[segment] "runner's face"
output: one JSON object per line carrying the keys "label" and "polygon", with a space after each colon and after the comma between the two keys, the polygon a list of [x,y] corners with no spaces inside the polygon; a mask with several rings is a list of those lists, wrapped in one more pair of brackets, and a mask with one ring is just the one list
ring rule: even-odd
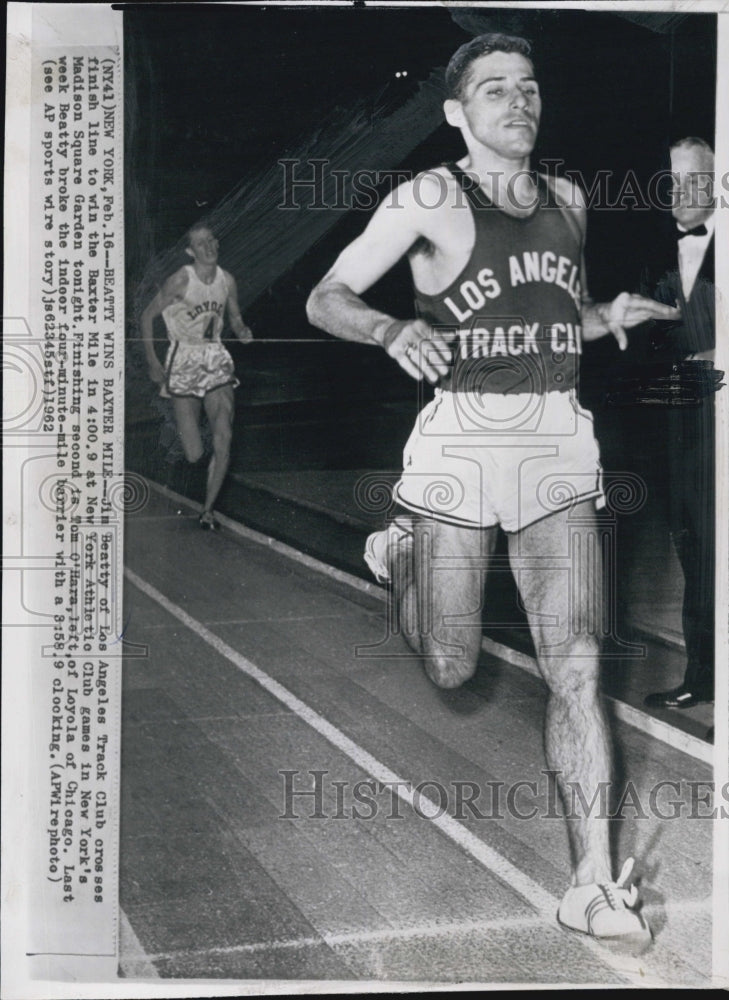
{"label": "runner's face", "polygon": [[541,100],[532,65],[527,58],[517,53],[494,52],[476,59],[470,66],[464,96],[459,103],[463,122],[458,123],[468,131],[477,142],[506,159],[521,159],[531,153],[536,140],[541,112]]}
{"label": "runner's face", "polygon": [[673,179],[671,192],[672,198],[672,213],[676,221],[682,226],[689,229],[702,223],[709,217],[714,208],[713,189],[713,164],[709,155],[698,147],[686,148],[680,147],[671,151],[671,168]]}
{"label": "runner's face", "polygon": [[194,231],[191,239],[189,249],[196,263],[203,265],[211,265],[217,263],[219,242],[208,228]]}

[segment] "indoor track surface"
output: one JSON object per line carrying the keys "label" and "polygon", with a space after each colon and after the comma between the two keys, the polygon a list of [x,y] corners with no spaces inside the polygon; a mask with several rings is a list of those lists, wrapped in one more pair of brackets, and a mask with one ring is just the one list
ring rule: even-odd
{"label": "indoor track surface", "polygon": [[712,823],[705,819],[709,764],[614,716],[616,784],[609,808],[621,814],[613,824],[615,869],[631,854],[655,942],[640,959],[616,955],[557,926],[555,912],[569,879],[566,830],[544,762],[542,740],[545,688],[538,676],[485,651],[475,678],[459,691],[438,691],[398,634],[390,635],[383,591],[352,580],[228,522],[219,534],[201,532],[190,502],[154,489],[147,504],[126,520],[125,640],[129,644],[124,677],[120,883],[122,918],[120,974],[130,977],[348,982],[610,984],[706,986],[711,972]]}

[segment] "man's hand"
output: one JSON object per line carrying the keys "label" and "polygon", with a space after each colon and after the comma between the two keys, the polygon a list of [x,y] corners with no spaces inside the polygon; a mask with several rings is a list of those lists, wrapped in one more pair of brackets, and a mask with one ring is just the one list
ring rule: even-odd
{"label": "man's hand", "polygon": [[156,358],[148,362],[148,368],[150,379],[154,382],[158,384],[164,383],[166,377],[164,368],[157,358]]}
{"label": "man's hand", "polygon": [[623,292],[616,297],[613,301],[604,307],[602,317],[609,330],[615,336],[620,350],[625,350],[629,344],[625,330],[641,324],[650,320],[679,320],[681,311],[676,307],[664,304],[638,294]]}
{"label": "man's hand", "polygon": [[251,329],[241,320],[239,324],[233,325],[233,329],[239,341],[243,343],[249,343],[254,339]]}
{"label": "man's hand", "polygon": [[434,384],[449,372],[451,363],[451,350],[448,344],[455,337],[455,333],[447,335],[436,333],[430,325],[423,320],[417,319],[409,321],[394,321],[387,327],[383,339],[383,346],[389,355],[397,361],[407,374],[420,381],[425,377]]}

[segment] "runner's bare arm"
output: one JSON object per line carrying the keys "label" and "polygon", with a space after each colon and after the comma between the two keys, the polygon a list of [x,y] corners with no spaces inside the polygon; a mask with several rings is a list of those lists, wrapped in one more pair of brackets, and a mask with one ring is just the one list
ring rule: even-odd
{"label": "runner's bare arm", "polygon": [[681,316],[678,308],[666,305],[641,295],[622,292],[610,303],[583,303],[582,316],[582,334],[585,341],[598,339],[609,333],[614,335],[621,350],[626,350],[628,343],[626,330],[651,320],[676,320]]}
{"label": "runner's bare arm", "polygon": [[[307,316],[312,324],[342,339],[382,346],[413,378],[422,379],[424,375],[433,383],[448,371],[451,351],[441,337],[435,337],[430,326],[420,319],[398,320],[367,305],[360,297],[402,258],[420,236],[430,237],[431,220],[423,202],[414,197],[412,182],[407,182],[394,190],[379,206],[363,233],[343,250],[331,269],[313,290],[307,302]],[[419,348],[422,341],[428,341],[427,349]]]}
{"label": "runner's bare arm", "polygon": [[253,338],[252,332],[243,320],[240,311],[238,299],[237,286],[234,278],[228,272],[224,272],[228,288],[227,308],[228,316],[231,328],[242,343],[249,343]]}
{"label": "runner's bare arm", "polygon": [[155,382],[162,383],[165,377],[164,369],[156,355],[154,348],[154,341],[153,324],[154,320],[167,307],[184,296],[188,281],[186,269],[181,268],[167,279],[159,291],[143,311],[140,322],[144,347],[149,369],[150,378]]}
{"label": "runner's bare arm", "polygon": [[[589,294],[583,253],[581,265],[582,303],[581,316],[583,341],[592,341],[611,333],[616,339],[621,350],[625,350],[628,345],[626,330],[652,319],[677,319],[681,312],[676,308],[640,295],[623,292],[610,302],[596,303]],[[560,195],[569,197],[569,209],[575,213],[575,218],[584,238],[587,226],[587,210],[583,195],[579,187],[563,178],[558,178]]]}
{"label": "runner's bare arm", "polygon": [[[581,311],[583,341],[596,340],[608,334],[614,335],[621,350],[627,349],[628,341],[625,330],[652,319],[676,319],[680,315],[678,310],[649,298],[624,292],[620,294],[611,302],[595,303],[589,293],[583,252],[581,259],[582,306]],[[552,186],[557,201],[571,214],[584,246],[587,224],[587,209],[582,191],[577,184],[564,177],[550,177],[549,181]]]}

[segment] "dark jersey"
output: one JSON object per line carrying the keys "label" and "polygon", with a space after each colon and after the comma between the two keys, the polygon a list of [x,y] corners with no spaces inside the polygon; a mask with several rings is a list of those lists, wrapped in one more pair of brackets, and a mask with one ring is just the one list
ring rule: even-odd
{"label": "dark jersey", "polygon": [[472,255],[461,273],[443,292],[432,296],[415,289],[416,315],[436,327],[457,330],[451,373],[440,382],[448,390],[499,393],[566,391],[575,387],[581,343],[580,308],[582,290],[580,284],[581,240],[577,226],[570,223],[543,177],[536,178],[539,196],[536,209],[526,218],[515,218],[498,209],[479,189],[473,186],[456,164],[447,164],[468,199],[475,222],[475,240]]}

